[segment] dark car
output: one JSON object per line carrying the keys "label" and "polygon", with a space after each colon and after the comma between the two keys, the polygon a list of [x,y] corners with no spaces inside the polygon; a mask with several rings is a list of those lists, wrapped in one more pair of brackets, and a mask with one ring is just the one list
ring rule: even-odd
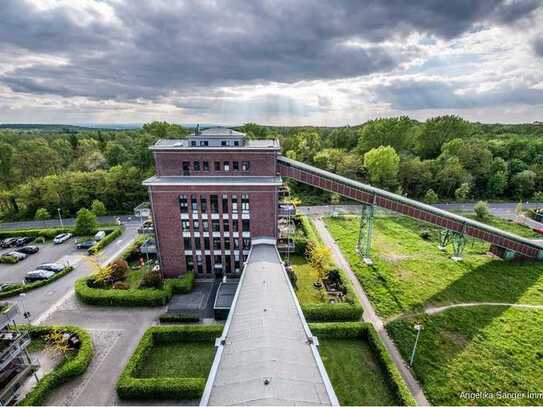
{"label": "dark car", "polygon": [[40,265],[36,268],[39,270],[43,270],[55,272],[55,273],[60,272],[64,270],[64,266],[61,265],[56,263],[45,263]]}
{"label": "dark car", "polygon": [[18,287],[21,286],[21,283],[9,282],[5,282],[7,283],[0,283],[0,292],[2,292],[10,290]]}
{"label": "dark car", "polygon": [[22,237],[18,239],[17,239],[15,243],[15,246],[19,247],[24,246],[29,243],[33,241],[35,239],[32,237]]}
{"label": "dark car", "polygon": [[0,244],[1,247],[4,248],[9,248],[15,245],[17,240],[21,238],[19,237],[11,237],[13,238],[8,238],[3,240]]}
{"label": "dark car", "polygon": [[25,282],[30,282],[49,279],[55,275],[55,273],[51,271],[43,270],[36,270],[26,273],[25,278]]}
{"label": "dark car", "polygon": [[83,241],[76,243],[76,248],[79,249],[88,249],[94,246],[96,242],[93,240],[85,240],[87,241]]}
{"label": "dark car", "polygon": [[38,246],[28,245],[30,246],[26,246],[16,249],[16,251],[21,253],[28,254],[33,254],[38,252],[39,251],[39,247]]}

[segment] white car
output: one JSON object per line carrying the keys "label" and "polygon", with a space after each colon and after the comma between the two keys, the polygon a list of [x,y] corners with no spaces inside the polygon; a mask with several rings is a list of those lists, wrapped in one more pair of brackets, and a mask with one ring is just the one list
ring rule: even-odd
{"label": "white car", "polygon": [[65,267],[59,264],[55,263],[43,263],[45,264],[40,264],[37,268],[38,270],[42,270],[51,271],[55,273],[57,273],[63,271]]}
{"label": "white car", "polygon": [[57,235],[53,240],[54,244],[61,244],[70,239],[73,235],[70,233],[64,233]]}
{"label": "white car", "polygon": [[12,251],[4,254],[5,256],[9,256],[17,258],[17,261],[19,261],[23,260],[27,258],[27,254],[15,251]]}

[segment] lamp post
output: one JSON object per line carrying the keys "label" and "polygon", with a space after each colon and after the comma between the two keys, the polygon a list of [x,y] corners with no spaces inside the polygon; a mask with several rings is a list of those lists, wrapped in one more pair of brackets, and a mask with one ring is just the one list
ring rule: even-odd
{"label": "lamp post", "polygon": [[31,313],[26,311],[24,300],[24,299],[26,295],[25,293],[21,293],[19,296],[22,310],[23,312],[23,316],[27,321],[29,324],[30,322]]}
{"label": "lamp post", "polygon": [[60,225],[62,229],[64,227],[63,224],[61,213],[61,209],[59,208],[57,208],[58,213],[59,217]]}
{"label": "lamp post", "polygon": [[414,328],[417,332],[416,338],[412,352],[409,365],[412,366],[414,359],[419,338],[421,330],[423,329],[423,326],[421,324],[418,324],[414,325]]}

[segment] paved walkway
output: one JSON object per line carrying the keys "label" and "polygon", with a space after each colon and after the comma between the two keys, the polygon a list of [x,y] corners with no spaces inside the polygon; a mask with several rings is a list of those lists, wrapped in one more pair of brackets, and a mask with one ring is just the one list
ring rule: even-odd
{"label": "paved walkway", "polygon": [[379,334],[380,337],[416,400],[418,405],[430,405],[424,394],[422,388],[401,356],[396,346],[389,336],[382,321],[377,315],[363,288],[334,240],[330,234],[321,218],[317,217],[311,217],[311,218],[326,246],[330,248],[332,252],[332,256],[337,265],[341,267],[348,275],[353,285],[354,290],[362,305],[364,310],[363,317],[364,321],[372,324]]}
{"label": "paved walkway", "polygon": [[440,313],[449,309],[454,308],[472,307],[479,306],[506,306],[516,308],[520,308],[543,309],[543,305],[529,304],[509,303],[487,302],[475,302],[471,303],[460,303],[437,307],[427,307],[423,312],[430,315]]}

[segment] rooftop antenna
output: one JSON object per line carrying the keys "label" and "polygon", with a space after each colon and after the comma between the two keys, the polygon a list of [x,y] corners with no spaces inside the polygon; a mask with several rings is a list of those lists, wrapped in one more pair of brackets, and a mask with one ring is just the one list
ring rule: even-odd
{"label": "rooftop antenna", "polygon": [[197,137],[200,133],[200,127],[198,123],[196,126],[195,133],[195,134]]}

